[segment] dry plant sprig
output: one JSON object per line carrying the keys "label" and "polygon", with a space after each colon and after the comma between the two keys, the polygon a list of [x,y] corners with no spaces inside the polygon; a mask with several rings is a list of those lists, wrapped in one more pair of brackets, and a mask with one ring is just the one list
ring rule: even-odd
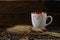
{"label": "dry plant sprig", "polygon": [[[50,32],[44,32],[39,28],[33,27],[29,25],[15,25],[15,26],[11,28],[7,28],[6,31],[15,33],[20,34],[28,35],[33,34],[39,34],[42,35],[40,34],[46,35],[46,34],[51,36],[60,37],[60,33]],[[35,33],[31,32],[31,30],[36,32]]]}

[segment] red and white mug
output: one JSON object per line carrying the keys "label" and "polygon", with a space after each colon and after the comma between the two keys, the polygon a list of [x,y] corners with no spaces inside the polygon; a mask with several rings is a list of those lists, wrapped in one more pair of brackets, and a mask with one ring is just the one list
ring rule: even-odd
{"label": "red and white mug", "polygon": [[[51,16],[47,16],[47,13],[45,12],[32,12],[31,15],[31,19],[33,27],[37,27],[43,30],[47,30],[46,27],[48,25],[52,23],[53,19],[53,17]],[[51,18],[50,22],[46,24],[46,22],[48,18]]]}

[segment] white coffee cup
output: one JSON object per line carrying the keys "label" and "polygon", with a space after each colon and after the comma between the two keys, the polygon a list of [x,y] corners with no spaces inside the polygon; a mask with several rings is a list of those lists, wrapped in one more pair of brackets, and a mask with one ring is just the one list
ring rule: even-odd
{"label": "white coffee cup", "polygon": [[[43,30],[47,30],[46,27],[47,25],[51,24],[53,20],[52,16],[47,16],[47,13],[45,12],[32,12],[31,15],[32,25],[33,27],[37,27]],[[46,24],[46,22],[48,18],[51,18],[50,22]]]}

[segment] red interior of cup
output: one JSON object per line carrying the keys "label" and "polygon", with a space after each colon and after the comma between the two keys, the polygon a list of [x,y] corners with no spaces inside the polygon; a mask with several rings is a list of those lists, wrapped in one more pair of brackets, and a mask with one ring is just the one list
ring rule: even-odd
{"label": "red interior of cup", "polygon": [[31,12],[34,14],[40,14],[45,13],[47,12]]}

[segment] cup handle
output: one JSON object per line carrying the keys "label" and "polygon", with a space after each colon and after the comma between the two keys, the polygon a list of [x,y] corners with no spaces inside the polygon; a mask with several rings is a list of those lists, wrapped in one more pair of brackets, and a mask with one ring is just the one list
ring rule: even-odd
{"label": "cup handle", "polygon": [[51,18],[51,21],[45,25],[47,26],[52,23],[53,19],[53,17],[51,16],[47,16],[47,18]]}

